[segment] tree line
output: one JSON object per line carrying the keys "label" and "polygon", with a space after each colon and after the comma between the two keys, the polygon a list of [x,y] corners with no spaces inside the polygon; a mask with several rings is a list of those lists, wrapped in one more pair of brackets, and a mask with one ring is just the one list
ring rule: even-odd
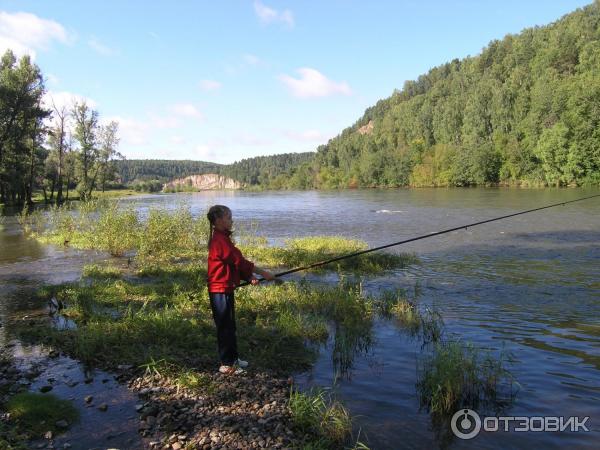
{"label": "tree line", "polygon": [[43,76],[38,66],[33,63],[28,55],[17,59],[12,50],[6,50],[0,62],[0,203],[10,205],[32,204],[34,191],[41,190],[46,201],[60,203],[68,199],[70,189],[75,189],[83,200],[89,198],[94,189],[104,189],[116,177],[115,159],[121,157],[117,150],[119,140],[117,135],[118,125],[115,121],[104,125],[99,123],[99,114],[84,101],[75,102],[70,107],[44,103],[45,86]]}
{"label": "tree line", "polygon": [[119,181],[126,186],[139,191],[143,191],[156,192],[161,190],[164,183],[171,180],[197,174],[218,173],[222,165],[216,163],[188,160],[165,160],[151,159],[145,160],[134,159],[130,160],[123,160],[117,161],[116,165]]}

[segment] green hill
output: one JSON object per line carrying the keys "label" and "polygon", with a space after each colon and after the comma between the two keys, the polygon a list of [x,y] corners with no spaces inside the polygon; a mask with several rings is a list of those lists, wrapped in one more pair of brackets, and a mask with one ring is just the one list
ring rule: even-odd
{"label": "green hill", "polygon": [[318,150],[314,166],[313,186],[321,188],[369,186],[396,186],[512,184],[547,185],[600,184],[600,4],[598,0],[593,4],[578,10],[547,26],[526,29],[517,35],[509,35],[488,45],[480,55],[452,61],[434,68],[414,81],[407,81],[402,89],[368,109],[358,121]]}

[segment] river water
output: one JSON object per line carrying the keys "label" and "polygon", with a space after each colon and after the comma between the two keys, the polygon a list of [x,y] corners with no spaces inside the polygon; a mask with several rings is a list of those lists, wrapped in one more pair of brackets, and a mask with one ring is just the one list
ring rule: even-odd
{"label": "river water", "polygon": [[[510,369],[518,384],[518,394],[504,416],[578,416],[591,431],[553,432],[482,431],[474,440],[440,440],[427,412],[420,409],[416,388],[418,362],[423,344],[389,320],[376,321],[373,346],[356,356],[351,371],[341,378],[333,363],[329,346],[324,348],[312,370],[295,378],[303,387],[316,386],[331,388],[349,409],[361,439],[374,449],[401,448],[495,448],[558,447],[598,448],[600,437],[600,197],[437,236],[388,250],[415,253],[421,262],[390,274],[364,279],[365,290],[402,288],[410,291],[419,285],[419,301],[440,312],[444,320],[446,338],[468,341],[494,352],[507,351],[515,357]],[[203,214],[212,203],[228,204],[239,227],[256,223],[260,233],[276,244],[291,236],[338,235],[363,240],[375,246],[520,211],[600,193],[599,189],[475,189],[440,189],[272,192],[215,191],[191,194],[149,195],[121,200],[125,204],[132,202],[143,212],[154,207],[170,209],[182,203],[190,206],[193,214]],[[31,307],[13,295],[24,287],[76,278],[83,262],[98,258],[99,254],[43,246],[22,237],[14,216],[4,217],[0,237],[0,321]]]}

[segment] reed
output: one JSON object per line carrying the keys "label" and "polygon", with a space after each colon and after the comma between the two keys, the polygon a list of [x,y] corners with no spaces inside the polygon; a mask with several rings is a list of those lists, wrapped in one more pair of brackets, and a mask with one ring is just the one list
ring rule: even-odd
{"label": "reed", "polygon": [[498,355],[478,348],[471,343],[464,343],[460,341],[436,342],[431,352],[420,360],[419,376],[417,388],[421,404],[434,414],[451,414],[461,408],[477,408],[481,406],[490,407],[496,410],[503,408],[512,402],[515,392],[515,382],[507,367],[511,360],[510,356],[502,352]]}

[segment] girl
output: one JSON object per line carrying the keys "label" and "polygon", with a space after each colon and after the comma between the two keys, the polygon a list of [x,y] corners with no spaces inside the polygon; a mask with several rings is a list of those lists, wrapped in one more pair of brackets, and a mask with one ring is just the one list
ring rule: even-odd
{"label": "girl", "polygon": [[260,282],[252,273],[257,273],[267,280],[274,280],[273,274],[256,266],[244,258],[239,249],[235,247],[230,237],[233,223],[231,210],[227,206],[215,205],[210,208],[207,214],[210,225],[208,252],[208,288],[211,307],[217,330],[218,348],[221,364],[219,372],[229,375],[241,372],[249,363],[238,358],[236,334],[234,299],[234,290],[239,284],[241,278],[256,286]]}

